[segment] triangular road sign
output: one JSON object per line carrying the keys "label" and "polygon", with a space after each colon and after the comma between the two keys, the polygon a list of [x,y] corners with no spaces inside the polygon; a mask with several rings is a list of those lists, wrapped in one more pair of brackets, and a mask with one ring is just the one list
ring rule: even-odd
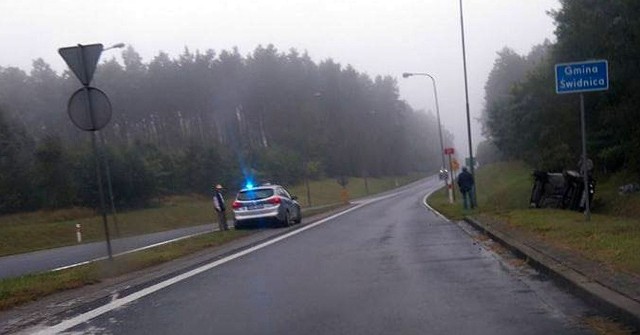
{"label": "triangular road sign", "polygon": [[88,86],[91,81],[99,59],[103,49],[103,44],[92,44],[90,45],[80,45],[73,47],[60,48],[58,51],[66,63],[83,85]]}

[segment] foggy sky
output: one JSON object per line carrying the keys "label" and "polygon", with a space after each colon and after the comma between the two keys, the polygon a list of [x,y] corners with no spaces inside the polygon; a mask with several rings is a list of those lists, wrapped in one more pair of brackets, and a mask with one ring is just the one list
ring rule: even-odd
{"label": "foggy sky", "polygon": [[[0,67],[17,66],[29,71],[33,59],[41,57],[58,71],[65,69],[65,64],[57,53],[57,48],[79,44],[102,43],[106,46],[120,42],[132,45],[147,62],[161,50],[177,57],[187,45],[190,50],[227,49],[237,46],[243,56],[249,53],[259,44],[266,45],[271,43],[284,52],[291,48],[307,52],[317,62],[330,57],[344,65],[351,64],[359,71],[371,75],[392,75],[398,79],[401,97],[415,108],[435,112],[431,83],[424,77],[402,78],[401,72],[427,72],[436,77],[443,125],[456,136],[456,150],[467,154],[467,141],[458,0],[246,0],[176,1],[154,0],[66,1],[0,0]],[[483,105],[484,85],[498,51],[507,45],[522,55],[547,38],[553,41],[553,21],[545,12],[559,7],[558,0],[464,0],[464,9],[471,110],[473,119],[479,117]],[[475,145],[480,138],[480,126],[474,121],[473,131]],[[120,53],[116,49],[103,54],[104,59]]]}

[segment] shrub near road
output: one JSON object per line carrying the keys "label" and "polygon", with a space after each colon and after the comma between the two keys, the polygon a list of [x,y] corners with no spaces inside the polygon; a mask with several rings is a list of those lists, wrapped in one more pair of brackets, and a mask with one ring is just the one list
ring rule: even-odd
{"label": "shrub near road", "polygon": [[540,238],[560,248],[576,252],[584,257],[601,263],[621,271],[640,275],[640,237],[640,219],[635,215],[640,207],[640,195],[617,195],[617,187],[626,180],[622,175],[612,176],[599,181],[596,195],[594,212],[590,222],[586,222],[583,213],[550,209],[529,209],[528,205],[532,183],[531,175],[532,169],[521,163],[510,162],[484,166],[477,171],[478,202],[479,208],[475,211],[464,213],[459,202],[453,205],[448,204],[445,190],[441,190],[433,194],[428,201],[432,206],[447,216],[454,219],[462,219],[466,214],[484,222],[498,222]]}

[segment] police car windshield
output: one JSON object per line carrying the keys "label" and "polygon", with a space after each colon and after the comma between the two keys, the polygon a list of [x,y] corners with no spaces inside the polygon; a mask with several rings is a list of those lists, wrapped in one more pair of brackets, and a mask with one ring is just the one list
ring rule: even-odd
{"label": "police car windshield", "polygon": [[237,199],[238,200],[242,201],[251,200],[258,200],[266,198],[273,196],[274,193],[273,189],[272,189],[266,188],[268,189],[255,189],[242,191],[238,194]]}

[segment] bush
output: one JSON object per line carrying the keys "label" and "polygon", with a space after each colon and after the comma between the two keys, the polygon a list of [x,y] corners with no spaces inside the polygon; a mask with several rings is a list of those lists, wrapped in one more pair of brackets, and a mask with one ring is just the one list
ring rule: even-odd
{"label": "bush", "polygon": [[34,154],[35,162],[34,176],[35,184],[35,194],[39,205],[48,209],[55,209],[69,207],[73,205],[76,192],[72,179],[68,154],[66,153],[59,137],[53,136],[47,136],[38,146]]}
{"label": "bush", "polygon": [[275,147],[267,149],[260,154],[258,168],[262,175],[269,181],[284,184],[292,184],[297,182],[304,177],[304,166],[302,160],[298,154],[290,150]]}
{"label": "bush", "polygon": [[33,142],[27,135],[26,131],[20,126],[5,119],[1,109],[0,112],[0,214],[3,214],[33,209],[37,206],[33,194],[34,189],[31,176],[32,164]]}

